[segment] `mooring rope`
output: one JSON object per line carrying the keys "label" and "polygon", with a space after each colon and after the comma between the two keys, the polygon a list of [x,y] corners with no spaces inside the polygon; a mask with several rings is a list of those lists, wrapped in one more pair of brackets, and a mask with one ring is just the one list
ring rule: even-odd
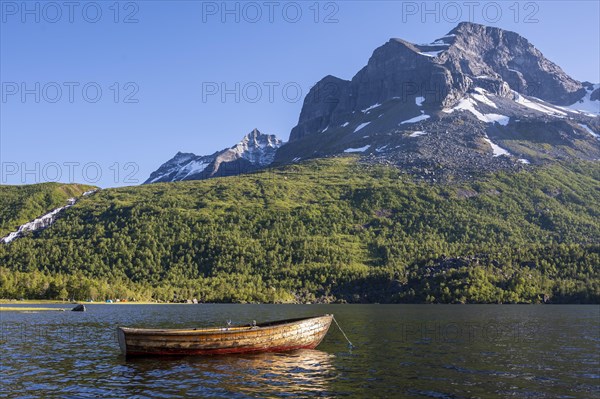
{"label": "mooring rope", "polygon": [[341,327],[333,315],[333,320],[348,343],[350,348],[353,348],[354,346],[348,338],[344,331],[343,331]]}

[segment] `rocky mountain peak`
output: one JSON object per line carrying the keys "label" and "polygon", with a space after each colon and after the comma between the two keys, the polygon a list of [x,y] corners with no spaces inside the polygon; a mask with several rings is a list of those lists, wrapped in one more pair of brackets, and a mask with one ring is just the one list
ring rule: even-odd
{"label": "rocky mountain peak", "polygon": [[176,160],[181,160],[190,158],[196,156],[192,153],[184,153],[180,151],[172,158]]}
{"label": "rocky mountain peak", "polygon": [[213,177],[235,175],[253,171],[266,166],[273,162],[277,150],[283,142],[274,135],[263,134],[256,128],[243,137],[241,141],[232,147],[214,153],[210,155],[196,155],[192,153],[185,153],[179,152],[170,160],[153,172],[145,184],[152,183],[188,180],[198,180]]}
{"label": "rocky mountain peak", "polygon": [[473,23],[461,23],[448,34],[453,40],[447,51],[441,58],[444,66],[454,73],[459,73],[472,77],[485,76],[506,82],[514,91],[541,99],[556,105],[571,105],[585,94],[585,90],[582,84],[569,76],[557,65],[549,60],[531,43],[525,38],[514,32]]}
{"label": "rocky mountain peak", "polygon": [[375,50],[365,66],[350,80],[344,80],[328,75],[313,87],[306,97],[298,123],[291,131],[289,143],[280,148],[275,159],[277,165],[306,159],[356,153],[365,161],[396,165],[432,181],[445,174],[467,178],[474,173],[519,168],[531,163],[574,158],[592,160],[600,158],[600,85],[578,82],[549,60],[525,38],[514,32],[472,23],[461,23],[447,34],[429,43],[419,44],[393,38]]}
{"label": "rocky mountain peak", "polygon": [[373,105],[399,99],[409,108],[414,107],[415,99],[423,97],[425,105],[441,109],[455,106],[470,91],[477,87],[483,88],[494,95],[509,97],[515,92],[540,99],[555,105],[571,105],[586,95],[586,90],[581,83],[567,75],[560,67],[549,60],[525,38],[514,32],[464,21],[444,36],[426,44],[414,44],[402,39],[393,38],[374,51],[367,64],[350,80],[344,80],[328,75],[314,86],[305,99],[298,125],[291,130],[290,143],[305,136],[326,130],[330,127],[342,125],[357,113]]}
{"label": "rocky mountain peak", "polygon": [[513,32],[504,30],[500,28],[485,25],[473,22],[467,21],[461,22],[447,34],[452,35],[459,35],[464,34],[468,35],[488,32],[487,35],[490,32],[507,32],[517,34]]}
{"label": "rocky mountain peak", "polygon": [[230,159],[242,158],[247,160],[253,164],[260,166],[267,166],[272,162],[275,155],[276,150],[282,145],[282,141],[274,135],[263,134],[257,129],[254,130],[248,134],[237,144],[230,149],[219,155],[219,157]]}
{"label": "rocky mountain peak", "polygon": [[246,149],[258,149],[273,148],[277,148],[282,145],[282,141],[274,135],[269,135],[261,133],[256,127],[255,129],[244,137],[241,142],[231,148],[235,148],[237,146],[242,146]]}

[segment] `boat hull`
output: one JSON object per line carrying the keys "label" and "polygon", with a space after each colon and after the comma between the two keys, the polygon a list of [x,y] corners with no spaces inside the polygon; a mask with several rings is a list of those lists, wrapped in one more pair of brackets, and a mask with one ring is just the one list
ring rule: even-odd
{"label": "boat hull", "polygon": [[141,329],[118,327],[118,338],[121,351],[127,356],[170,356],[193,355],[215,355],[260,352],[278,352],[302,349],[313,349],[318,346],[326,334],[333,319],[332,314],[310,318],[287,320],[260,324],[255,326],[184,330],[154,329]]}

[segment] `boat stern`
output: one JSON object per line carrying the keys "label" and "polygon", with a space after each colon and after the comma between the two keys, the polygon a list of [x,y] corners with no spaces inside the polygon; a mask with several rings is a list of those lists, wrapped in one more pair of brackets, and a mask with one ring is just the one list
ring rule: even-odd
{"label": "boat stern", "polygon": [[117,327],[117,337],[119,345],[120,348],[123,355],[127,355],[127,347],[124,329],[120,327]]}

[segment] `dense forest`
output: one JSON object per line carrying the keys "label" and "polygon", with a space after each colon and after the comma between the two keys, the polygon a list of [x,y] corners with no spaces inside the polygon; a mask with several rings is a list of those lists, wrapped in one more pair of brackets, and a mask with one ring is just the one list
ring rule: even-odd
{"label": "dense forest", "polygon": [[[179,301],[194,298],[208,302],[400,302],[445,303],[600,303],[600,165],[589,162],[532,166],[523,171],[480,176],[469,182],[441,184],[422,183],[394,168],[362,164],[353,156],[310,161],[287,167],[234,177],[103,190],[79,201],[48,229],[0,246],[0,298],[100,300],[120,298],[130,300]],[[12,218],[2,202],[1,227],[5,230],[32,213]],[[0,198],[14,208],[19,196],[0,189]]]}

